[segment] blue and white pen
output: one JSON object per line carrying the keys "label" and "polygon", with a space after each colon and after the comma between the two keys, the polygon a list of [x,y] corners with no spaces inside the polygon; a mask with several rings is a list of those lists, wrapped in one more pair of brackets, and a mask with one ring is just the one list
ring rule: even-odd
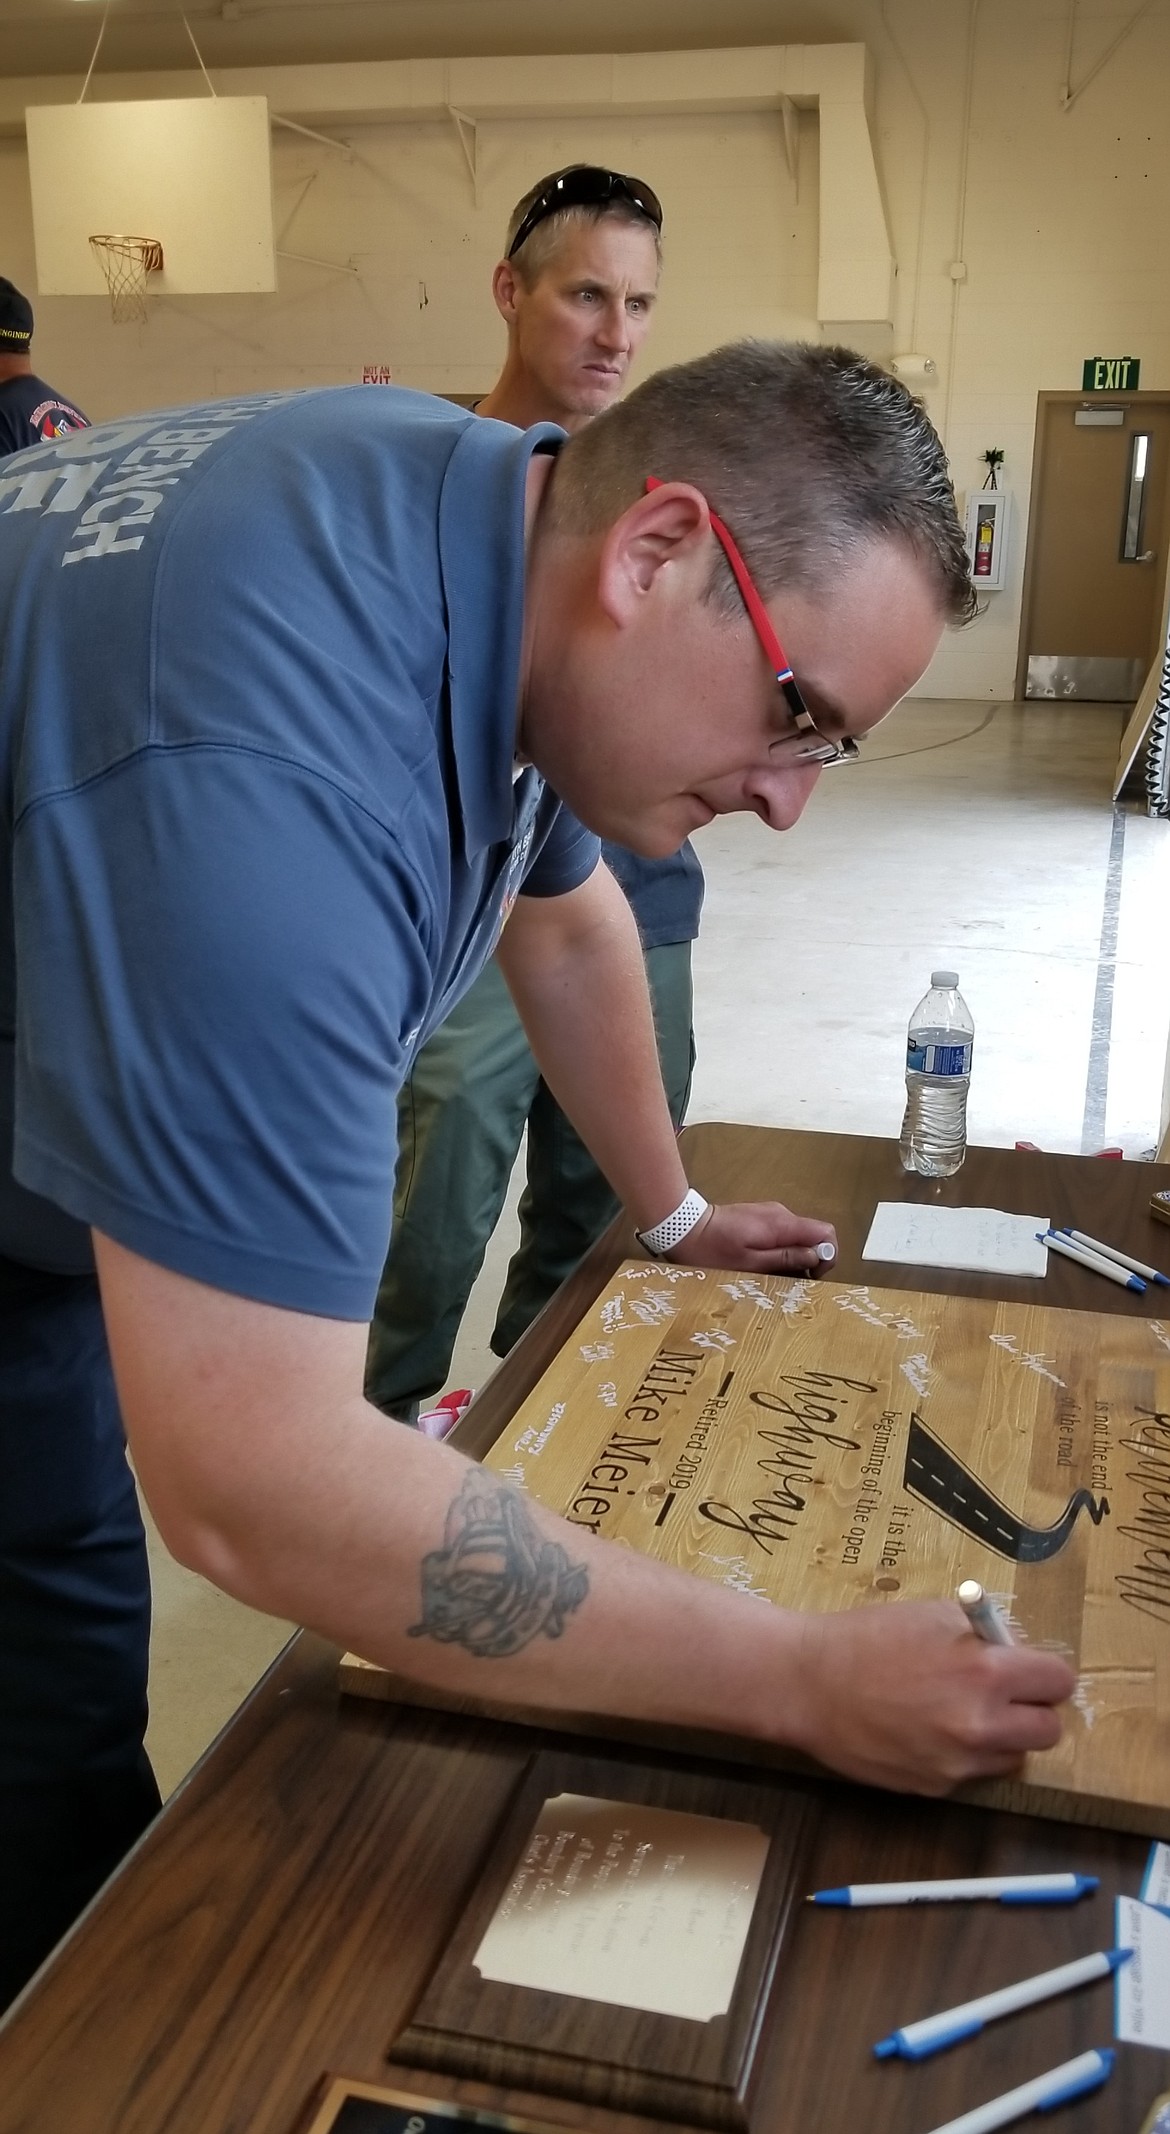
{"label": "blue and white pen", "polygon": [[1117,2056],[1111,2048],[1090,2051],[1011,2091],[932,2130],[932,2134],[992,2134],[994,2130],[1038,2111],[1046,2112],[1097,2090],[1110,2078]]}
{"label": "blue and white pen", "polygon": [[1170,1287],[1170,1277],[1158,1270],[1110,1245],[1105,1244],[1070,1226],[1062,1226],[1063,1234],[1083,1249],[1113,1261],[1130,1272],[1158,1286]]}
{"label": "blue and white pen", "polygon": [[899,2057],[917,2062],[979,2033],[988,2022],[1112,1974],[1133,1956],[1131,1948],[1095,1953],[990,1993],[929,2018],[903,2026],[876,2044],[873,2051],[878,2058]]}
{"label": "blue and white pen", "polygon": [[852,1885],[812,1893],[805,1902],[826,1906],[857,1908],[935,1902],[990,1900],[1006,1904],[1065,1904],[1097,1889],[1099,1878],[1070,1872],[1048,1874],[944,1879]]}
{"label": "blue and white pen", "polygon": [[1147,1284],[1135,1274],[1130,1273],[1116,1262],[1076,1244],[1065,1233],[1049,1231],[1045,1233],[1036,1233],[1037,1239],[1050,1250],[1135,1292],[1144,1293]]}

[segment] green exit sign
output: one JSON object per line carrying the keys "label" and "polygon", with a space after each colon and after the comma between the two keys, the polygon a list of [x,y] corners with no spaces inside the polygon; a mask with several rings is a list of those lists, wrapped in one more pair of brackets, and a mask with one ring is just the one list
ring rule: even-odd
{"label": "green exit sign", "polygon": [[1139,385],[1140,361],[1136,358],[1113,358],[1097,357],[1083,360],[1082,390],[1114,392],[1137,390]]}

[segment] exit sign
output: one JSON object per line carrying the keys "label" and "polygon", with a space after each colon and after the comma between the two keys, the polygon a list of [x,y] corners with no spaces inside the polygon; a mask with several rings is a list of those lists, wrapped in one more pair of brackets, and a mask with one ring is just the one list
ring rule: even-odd
{"label": "exit sign", "polygon": [[1114,392],[1138,390],[1140,363],[1138,358],[1113,358],[1097,357],[1083,360],[1082,390]]}

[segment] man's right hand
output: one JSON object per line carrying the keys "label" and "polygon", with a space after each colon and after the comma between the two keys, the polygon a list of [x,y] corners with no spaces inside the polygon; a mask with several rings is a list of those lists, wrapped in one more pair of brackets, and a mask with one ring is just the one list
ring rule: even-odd
{"label": "man's right hand", "polygon": [[1056,1707],[1072,1697],[1077,1675],[1067,1660],[1052,1652],[987,1645],[975,1636],[958,1606],[947,1601],[864,1606],[842,1613],[789,1617],[799,1627],[801,1703],[797,1714],[784,1722],[784,1736],[845,1776],[882,1787],[940,1796],[966,1780],[1004,1775],[1017,1769],[1026,1754],[1055,1747],[1062,1726]]}

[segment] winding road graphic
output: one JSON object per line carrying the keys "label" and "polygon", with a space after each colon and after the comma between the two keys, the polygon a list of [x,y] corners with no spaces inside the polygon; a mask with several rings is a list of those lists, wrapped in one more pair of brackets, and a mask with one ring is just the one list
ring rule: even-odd
{"label": "winding road graphic", "polygon": [[980,1543],[1008,1559],[1019,1563],[1042,1562],[1058,1554],[1065,1546],[1083,1509],[1097,1526],[1109,1511],[1108,1500],[1082,1488],[1072,1494],[1061,1517],[1049,1528],[1030,1527],[1009,1510],[928,1428],[915,1412],[909,1424],[903,1481],[904,1488]]}

